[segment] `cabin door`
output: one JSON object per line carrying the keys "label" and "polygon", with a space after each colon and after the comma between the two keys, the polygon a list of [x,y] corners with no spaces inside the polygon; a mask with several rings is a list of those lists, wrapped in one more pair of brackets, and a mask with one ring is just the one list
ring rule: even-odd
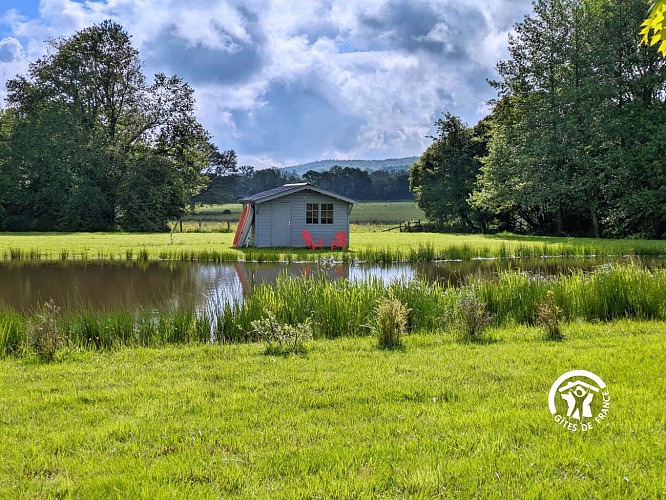
{"label": "cabin door", "polygon": [[285,202],[274,202],[272,209],[272,246],[277,247],[283,246],[287,247],[291,246],[291,203]]}

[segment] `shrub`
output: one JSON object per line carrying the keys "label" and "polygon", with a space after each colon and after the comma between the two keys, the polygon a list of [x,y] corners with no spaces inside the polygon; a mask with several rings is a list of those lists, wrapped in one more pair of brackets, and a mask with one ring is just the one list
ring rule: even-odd
{"label": "shrub", "polygon": [[554,297],[554,293],[552,290],[548,290],[546,300],[539,305],[537,312],[537,323],[545,329],[546,339],[551,340],[559,340],[564,339],[560,329],[560,321],[563,313],[562,309],[555,304]]}
{"label": "shrub", "polygon": [[62,342],[62,338],[59,331],[58,322],[60,315],[60,310],[55,304],[52,298],[39,309],[34,317],[29,320],[27,327],[27,340],[29,349],[44,361],[51,361]]}
{"label": "shrub", "polygon": [[470,291],[464,291],[457,301],[455,323],[460,333],[461,340],[466,341],[479,341],[483,333],[487,328],[492,320],[491,316],[486,309],[485,303]]}
{"label": "shrub", "polygon": [[384,297],[379,299],[376,309],[375,307],[376,322],[372,327],[373,331],[378,338],[379,347],[383,349],[393,349],[402,347],[402,336],[407,333],[408,319],[409,310],[398,298],[388,298]]}
{"label": "shrub", "polygon": [[312,338],[312,332],[311,319],[307,318],[304,323],[293,325],[285,324],[278,322],[274,314],[269,311],[266,317],[251,322],[251,326],[253,331],[259,340],[267,344],[265,354],[273,355],[278,354],[302,353],[306,351],[304,343]]}

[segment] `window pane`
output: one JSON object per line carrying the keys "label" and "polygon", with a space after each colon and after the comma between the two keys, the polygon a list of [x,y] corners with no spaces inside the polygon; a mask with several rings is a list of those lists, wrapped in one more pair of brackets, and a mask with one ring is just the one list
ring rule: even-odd
{"label": "window pane", "polygon": [[321,204],[321,224],[333,224],[333,204]]}
{"label": "window pane", "polygon": [[306,203],[306,224],[319,224],[319,206],[320,205],[316,204]]}

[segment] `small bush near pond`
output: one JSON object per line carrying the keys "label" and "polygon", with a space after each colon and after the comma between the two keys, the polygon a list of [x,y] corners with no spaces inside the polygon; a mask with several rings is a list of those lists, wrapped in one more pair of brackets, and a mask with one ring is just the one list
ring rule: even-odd
{"label": "small bush near pond", "polygon": [[464,342],[475,342],[480,341],[483,333],[491,323],[492,319],[491,315],[487,311],[485,303],[470,291],[463,291],[458,299],[457,304],[455,318],[454,322],[459,332],[460,340]]}
{"label": "small bush near pond", "polygon": [[554,297],[554,293],[552,290],[548,290],[546,300],[541,304],[539,306],[537,313],[537,323],[542,326],[545,330],[547,340],[562,340],[563,336],[560,327],[560,322],[562,317],[563,311],[555,302]]}
{"label": "small bush near pond", "polygon": [[51,361],[62,342],[62,338],[58,324],[60,316],[60,310],[51,299],[43,305],[34,317],[30,319],[27,328],[27,334],[28,346],[32,352],[44,361]]}
{"label": "small bush near pond", "polygon": [[312,338],[312,332],[311,319],[307,318],[304,323],[293,325],[285,324],[278,322],[273,312],[269,311],[266,317],[251,322],[252,328],[258,339],[267,344],[265,354],[272,355],[276,355],[304,353],[306,351],[304,343]]}
{"label": "small bush near pond", "polygon": [[377,307],[375,308],[376,322],[372,326],[372,330],[378,338],[379,347],[383,349],[393,349],[402,347],[402,336],[407,333],[408,319],[408,315],[410,311],[401,301],[395,298],[384,298],[379,299]]}

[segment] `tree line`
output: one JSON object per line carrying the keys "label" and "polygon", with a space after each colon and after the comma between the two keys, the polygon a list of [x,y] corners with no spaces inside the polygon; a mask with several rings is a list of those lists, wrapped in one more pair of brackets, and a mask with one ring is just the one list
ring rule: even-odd
{"label": "tree line", "polygon": [[51,41],[46,55],[30,64],[28,72],[8,81],[7,108],[0,110],[0,230],[19,231],[168,231],[168,221],[179,219],[196,202],[232,202],[244,196],[292,182],[306,181],[357,199],[410,199],[408,172],[367,172],[354,168],[335,167],[326,172],[309,171],[301,178],[276,169],[256,170],[250,166],[238,166],[234,150],[220,151],[211,142],[211,136],[196,119],[193,89],[179,77],[156,74],[150,82],[143,72],[138,52],[132,45],[130,36],[116,22],[104,21],[68,37]]}
{"label": "tree line", "polygon": [[210,141],[210,135],[195,118],[195,102],[192,88],[179,77],[157,74],[150,82],[143,73],[137,51],[121,26],[110,20],[81,31],[70,37],[51,41],[48,53],[42,58],[31,63],[27,74],[8,81],[7,109],[0,111],[0,227],[9,230],[107,231],[118,229],[130,231],[159,231],[167,229],[167,221],[181,217],[191,198],[206,184],[202,174],[216,150]]}
{"label": "tree line", "polygon": [[655,48],[639,44],[638,32],[647,8],[643,0],[536,0],[533,14],[516,24],[509,40],[509,59],[498,64],[499,79],[490,83],[499,91],[490,115],[474,127],[467,127],[459,118],[448,114],[436,122],[437,134],[432,144],[412,168],[410,182],[419,205],[441,228],[466,231],[508,231],[536,234],[666,238],[666,61]]}
{"label": "tree line", "polygon": [[409,171],[396,169],[392,170],[378,170],[371,172],[355,167],[342,167],[336,165],[325,171],[309,170],[301,176],[293,174],[287,169],[272,168],[257,170],[250,166],[236,167],[236,153],[232,150],[223,152],[226,162],[219,163],[207,172],[210,182],[208,188],[193,199],[193,203],[212,204],[232,203],[246,196],[278,187],[288,183],[306,182],[323,189],[360,201],[410,200],[414,198],[409,185]]}
{"label": "tree line", "polygon": [[7,81],[8,107],[0,112],[0,230],[108,231],[161,231],[196,202],[230,201],[290,182],[305,181],[358,200],[407,199],[411,191],[428,217],[441,229],[477,232],[509,231],[522,233],[664,238],[666,229],[666,61],[656,50],[663,50],[663,0],[655,3],[640,40],[638,33],[648,5],[642,0],[535,0],[533,13],[517,24],[509,40],[509,59],[498,64],[497,94],[490,115],[471,128],[450,113],[436,122],[436,136],[409,172],[371,172],[339,165],[325,172],[308,171],[301,177],[276,169],[256,170],[250,166],[238,166],[235,151],[219,151],[211,142],[211,136],[196,119],[193,89],[179,77],[156,74],[149,82],[127,32],[110,20],[50,43],[48,54],[30,64],[27,74]]}

